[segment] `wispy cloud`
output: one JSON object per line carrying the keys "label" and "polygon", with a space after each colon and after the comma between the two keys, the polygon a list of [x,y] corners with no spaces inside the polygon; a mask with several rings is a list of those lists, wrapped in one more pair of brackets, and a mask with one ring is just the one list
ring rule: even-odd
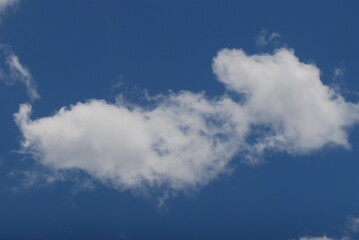
{"label": "wispy cloud", "polygon": [[261,47],[262,47],[272,42],[273,42],[278,38],[282,36],[279,33],[275,32],[269,33],[266,29],[262,29],[259,33],[255,38],[256,42],[256,46]]}
{"label": "wispy cloud", "polygon": [[306,154],[319,149],[326,145],[334,145],[349,148],[347,129],[359,121],[359,105],[348,102],[338,93],[321,82],[319,69],[313,64],[307,64],[300,61],[291,49],[282,48],[277,50],[272,54],[263,54],[247,55],[243,50],[233,49],[225,49],[220,51],[213,61],[213,69],[219,81],[226,86],[229,92],[212,99],[207,98],[204,93],[195,93],[184,91],[155,97],[154,103],[144,106],[122,101],[111,103],[95,99],[62,108],[52,116],[31,120],[31,105],[23,104],[15,115],[15,119],[23,135],[22,147],[24,151],[30,154],[41,164],[55,171],[74,169],[82,170],[98,180],[119,189],[158,189],[168,192],[175,192],[200,187],[215,179],[221,174],[230,171],[229,163],[235,156],[251,164],[257,164],[266,153],[280,151],[292,154]]}
{"label": "wispy cloud", "polygon": [[338,67],[335,67],[334,69],[333,78],[335,79],[342,78],[344,76],[345,70],[345,69],[343,65],[342,65]]}
{"label": "wispy cloud", "polygon": [[298,240],[335,240],[335,239],[327,237],[328,236],[323,236],[321,237],[302,237]]}
{"label": "wispy cloud", "polygon": [[7,9],[10,7],[14,6],[20,1],[18,0],[0,0],[0,13],[2,13]]}
{"label": "wispy cloud", "polygon": [[346,227],[344,233],[339,237],[329,237],[325,235],[321,237],[312,237],[308,236],[299,238],[298,240],[351,240],[358,239],[359,227],[359,218],[351,217],[350,217],[346,223]]}
{"label": "wispy cloud", "polygon": [[41,97],[38,93],[36,85],[30,72],[27,67],[21,64],[18,57],[14,53],[8,45],[0,44],[1,59],[0,66],[0,81],[6,84],[11,85],[17,82],[24,84],[27,90],[27,93],[31,100],[35,100]]}
{"label": "wispy cloud", "polygon": [[351,233],[357,233],[355,234],[359,233],[359,217],[355,218],[356,217],[350,217],[347,224],[347,227]]}

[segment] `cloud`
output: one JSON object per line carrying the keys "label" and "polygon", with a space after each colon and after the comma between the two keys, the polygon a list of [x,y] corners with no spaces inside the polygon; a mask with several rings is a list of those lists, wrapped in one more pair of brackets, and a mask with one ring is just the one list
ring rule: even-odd
{"label": "cloud", "polygon": [[337,238],[333,237],[328,237],[324,235],[323,237],[302,237],[297,240],[349,240],[356,239],[358,238],[359,228],[359,218],[349,217],[346,223],[345,231],[344,232],[341,237]]}
{"label": "cloud", "polygon": [[259,33],[255,38],[256,42],[256,46],[261,47],[262,47],[274,41],[281,36],[280,34],[275,32],[269,33],[266,29],[262,29]]}
{"label": "cloud", "polygon": [[345,69],[342,64],[341,66],[337,67],[334,68],[334,72],[333,77],[335,79],[342,78],[344,76],[345,72]]}
{"label": "cloud", "polygon": [[247,55],[243,50],[231,49],[221,50],[213,61],[213,69],[219,81],[225,85],[229,92],[215,98],[209,99],[204,94],[185,91],[153,97],[154,102],[145,106],[121,101],[114,103],[94,99],[62,108],[52,116],[31,120],[30,115],[32,110],[30,104],[21,104],[19,111],[13,116],[23,135],[22,147],[24,152],[30,154],[42,165],[55,171],[75,169],[82,170],[94,178],[117,189],[159,189],[176,192],[202,186],[215,179],[221,174],[230,171],[230,162],[235,156],[251,164],[257,163],[266,152],[281,151],[293,154],[304,154],[320,149],[326,145],[336,145],[346,148],[350,147],[347,134],[348,128],[359,120],[359,105],[347,102],[344,98],[321,82],[319,69],[314,65],[300,62],[292,50],[283,48],[277,50],[272,54],[263,54]]}
{"label": "cloud", "polygon": [[329,238],[329,237],[324,236],[322,237],[302,237],[298,240],[334,240],[333,238]]}
{"label": "cloud", "polygon": [[9,46],[0,43],[1,60],[0,71],[0,81],[6,84],[11,85],[15,84],[16,82],[20,82],[24,84],[27,90],[27,93],[31,100],[35,100],[40,98],[40,95],[38,94],[36,85],[28,68],[20,63],[18,56],[15,55]]}
{"label": "cloud", "polygon": [[349,217],[348,224],[348,228],[351,232],[355,233],[359,233],[359,218],[357,218],[351,217],[350,219]]}
{"label": "cloud", "polygon": [[348,148],[346,128],[357,122],[359,118],[359,105],[346,102],[344,98],[332,89],[322,83],[320,79],[320,71],[315,65],[302,63],[294,54],[293,50],[283,48],[275,51],[274,55],[262,54],[249,56],[242,50],[221,50],[214,61],[214,71],[218,77],[219,81],[223,82],[229,90],[245,95],[245,100],[242,106],[246,111],[252,124],[270,127],[270,132],[255,145],[258,150],[272,148],[291,153],[304,153],[321,148],[327,144],[333,144]]}
{"label": "cloud", "polygon": [[96,178],[109,183],[118,188],[135,188],[142,185],[157,186],[167,185],[171,189],[178,190],[188,186],[195,186],[203,184],[214,178],[218,173],[223,172],[228,162],[233,156],[235,150],[227,137],[231,135],[231,128],[224,123],[209,122],[214,114],[222,114],[218,103],[213,104],[204,100],[202,95],[185,92],[171,96],[153,110],[147,110],[140,108],[129,109],[125,106],[110,104],[100,100],[94,100],[84,103],[79,103],[67,109],[63,108],[54,116],[33,121],[28,118],[31,110],[30,105],[22,105],[16,116],[16,120],[20,127],[25,139],[23,146],[31,149],[44,165],[57,169],[68,169],[77,168],[85,171]]}
{"label": "cloud", "polygon": [[3,13],[6,9],[15,5],[20,1],[18,0],[0,0],[0,13]]}

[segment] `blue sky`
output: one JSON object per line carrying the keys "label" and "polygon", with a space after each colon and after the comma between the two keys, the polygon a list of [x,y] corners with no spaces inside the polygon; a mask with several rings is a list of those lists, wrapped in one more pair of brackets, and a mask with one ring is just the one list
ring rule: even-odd
{"label": "blue sky", "polygon": [[355,0],[332,1],[189,1],[161,0],[155,1],[125,0],[121,1],[79,0],[74,1],[16,0],[0,0],[0,239],[189,239],[344,240],[359,239],[359,131],[358,76],[359,5]]}

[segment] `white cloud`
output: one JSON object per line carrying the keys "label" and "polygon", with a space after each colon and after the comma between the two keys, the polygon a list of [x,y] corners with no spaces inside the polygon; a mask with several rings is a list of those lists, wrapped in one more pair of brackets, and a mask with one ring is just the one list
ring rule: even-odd
{"label": "white cloud", "polygon": [[346,128],[350,126],[359,120],[359,105],[346,102],[340,95],[321,82],[319,69],[314,65],[300,62],[292,50],[283,48],[276,51],[273,55],[263,54],[249,56],[242,50],[221,50],[214,61],[214,70],[219,80],[225,84],[229,90],[245,95],[245,100],[243,107],[249,115],[250,120],[252,124],[268,126],[272,130],[255,146],[259,150],[272,148],[293,153],[305,153],[309,151],[319,149],[327,144],[335,144],[348,148]]}
{"label": "white cloud", "polygon": [[256,44],[258,47],[262,47],[274,41],[281,36],[280,34],[275,32],[269,33],[266,29],[262,29],[256,37],[255,40],[256,40]]}
{"label": "white cloud", "polygon": [[40,96],[37,91],[36,85],[29,70],[28,71],[27,67],[21,64],[18,57],[14,54],[9,46],[0,43],[1,60],[0,73],[0,80],[5,83],[10,85],[15,83],[20,82],[24,84],[27,90],[28,95],[31,100],[37,100]]}
{"label": "white cloud", "polygon": [[67,169],[76,168],[81,169],[104,182],[109,182],[119,188],[135,188],[143,184],[151,186],[160,186],[165,185],[175,190],[190,186],[202,185],[212,179],[225,169],[227,163],[234,154],[235,148],[228,144],[230,140],[222,137],[231,135],[231,128],[225,124],[220,124],[208,122],[213,114],[221,114],[221,109],[217,109],[218,103],[214,105],[204,100],[202,96],[185,92],[178,95],[170,96],[166,103],[162,103],[155,109],[148,111],[141,108],[128,109],[124,106],[110,104],[99,100],[92,100],[86,103],[79,103],[67,109],[62,109],[54,116],[33,121],[29,120],[30,105],[22,105],[19,111],[16,115],[16,119],[25,137],[24,148],[31,147],[44,165],[57,169]]}
{"label": "white cloud", "polygon": [[350,219],[349,217],[348,226],[349,230],[354,233],[359,233],[359,218],[355,218],[351,217]]}
{"label": "white cloud", "polygon": [[344,75],[345,73],[345,69],[342,64],[341,66],[337,67],[334,68],[334,72],[333,77],[335,79],[339,79],[337,78],[341,79]]}
{"label": "white cloud", "polygon": [[323,237],[302,237],[297,240],[347,240],[358,239],[359,227],[359,218],[349,217],[346,223],[344,232],[343,232],[342,236],[341,236],[337,238],[332,237],[328,237],[324,235]]}
{"label": "white cloud", "polygon": [[[82,170],[99,180],[119,189],[133,189],[151,187],[177,191],[185,190],[189,187],[202,186],[228,170],[228,163],[236,155],[252,163],[256,163],[261,155],[268,150],[283,151],[294,154],[308,153],[329,144],[348,148],[347,129],[359,120],[359,108],[357,104],[347,102],[338,93],[321,83],[319,69],[314,65],[300,62],[291,49],[280,49],[271,54],[260,54],[249,56],[242,50],[232,50],[226,49],[219,52],[213,63],[213,69],[218,78],[232,93],[208,100],[203,93],[183,92],[156,97],[156,105],[151,108],[120,102],[111,104],[101,100],[92,100],[61,109],[53,115],[35,120],[30,119],[31,108],[30,104],[23,104],[15,115],[15,119],[23,135],[22,145],[25,152],[32,154],[42,165],[54,170],[78,169]],[[233,94],[239,95],[240,101],[232,99]]]}
{"label": "white cloud", "polygon": [[302,237],[297,240],[352,240],[352,238],[348,236],[343,236],[339,238],[334,238],[325,236],[319,237],[310,237],[306,236],[308,237]]}
{"label": "white cloud", "polygon": [[331,238],[324,236],[320,237],[302,237],[298,240],[334,240],[334,238]]}
{"label": "white cloud", "polygon": [[9,7],[13,6],[19,2],[19,0],[0,0],[0,13],[4,11]]}

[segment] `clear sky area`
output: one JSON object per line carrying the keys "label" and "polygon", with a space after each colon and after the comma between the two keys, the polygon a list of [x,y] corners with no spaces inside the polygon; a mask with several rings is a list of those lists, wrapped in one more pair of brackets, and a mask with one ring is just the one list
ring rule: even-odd
{"label": "clear sky area", "polygon": [[164,239],[282,240],[359,240],[359,2],[355,0],[276,0],[270,1],[166,0],[0,0],[0,239],[96,239],[160,240]]}

